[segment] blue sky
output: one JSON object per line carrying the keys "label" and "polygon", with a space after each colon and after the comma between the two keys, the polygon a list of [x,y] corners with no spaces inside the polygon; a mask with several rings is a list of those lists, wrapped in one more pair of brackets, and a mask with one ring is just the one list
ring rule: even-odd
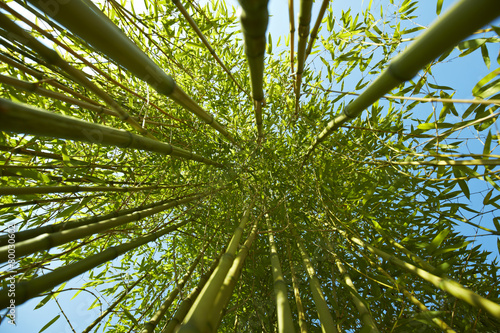
{"label": "blue sky", "polygon": [[[455,98],[472,98],[471,90],[475,83],[491,71],[487,69],[483,62],[480,51],[475,51],[471,56],[459,59],[455,62],[441,66],[434,71],[434,76],[439,78],[439,84],[453,86],[456,90]],[[38,332],[45,323],[61,313],[56,304],[52,301],[41,309],[34,311],[34,308],[42,298],[37,298],[17,307],[17,328],[4,322],[2,326],[2,332],[8,333],[13,332]],[[60,294],[58,299],[66,314],[77,332],[82,330],[100,313],[98,308],[87,310],[94,301],[93,297],[85,293],[81,293],[74,299],[70,301],[75,292],[70,291]],[[270,0],[269,11],[271,15],[268,31],[272,33],[272,39],[275,44],[281,35],[281,45],[284,46],[284,38],[289,34],[288,8],[287,0]],[[422,1],[417,12],[418,22],[423,25],[428,25],[436,18],[435,1]],[[496,245],[496,237],[481,237],[477,240],[482,244],[483,248],[493,252],[489,259],[494,258],[498,253]],[[334,13],[351,6],[366,6],[368,1],[333,1]],[[57,322],[44,332],[73,332],[62,316]],[[69,281],[65,288],[80,287],[86,280],[86,276],[82,275]],[[484,191],[484,184],[473,180],[470,193]],[[499,66],[494,59],[499,51],[498,46],[490,48],[490,54],[492,58],[492,69]],[[486,192],[484,194],[473,196],[472,206],[482,207],[482,198]],[[313,7],[313,24],[321,2],[317,0]],[[468,227],[464,227],[460,230],[467,234],[474,234],[474,230]],[[444,0],[443,12],[454,1]],[[228,7],[237,7],[237,1],[228,1]],[[299,2],[295,0],[295,16],[297,16],[299,8]],[[483,221],[485,225],[492,227],[492,221]],[[475,149],[482,151],[482,147],[475,147]],[[374,1],[375,6],[380,1]],[[461,112],[460,106],[456,108]],[[355,83],[360,78],[355,78]],[[137,4],[136,9],[141,6]]]}

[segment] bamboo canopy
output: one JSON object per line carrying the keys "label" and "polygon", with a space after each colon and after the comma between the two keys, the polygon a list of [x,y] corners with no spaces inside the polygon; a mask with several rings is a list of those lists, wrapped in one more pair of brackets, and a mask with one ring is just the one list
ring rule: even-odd
{"label": "bamboo canopy", "polygon": [[[366,1],[359,4],[320,2],[314,18],[311,0],[301,0],[297,23],[294,18],[294,0],[287,7],[264,0],[241,0],[240,14],[225,1],[168,1],[16,0],[0,3],[0,304],[4,310],[0,331],[15,323],[21,331],[128,332],[491,332],[500,327],[500,295],[498,289],[500,236],[500,181],[497,121],[500,114],[500,72],[496,60],[500,36],[495,18],[500,17],[500,3],[492,0],[457,0],[452,6],[442,0]],[[290,20],[280,27],[287,35],[278,37],[274,25],[267,37],[268,22],[283,16],[286,9]],[[29,320],[32,311],[43,311],[45,321]],[[367,108],[367,117],[357,117]]]}

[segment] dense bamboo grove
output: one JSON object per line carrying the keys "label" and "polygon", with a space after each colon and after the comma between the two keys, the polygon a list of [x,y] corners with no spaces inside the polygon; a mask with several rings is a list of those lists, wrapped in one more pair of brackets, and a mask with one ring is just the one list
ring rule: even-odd
{"label": "dense bamboo grove", "polygon": [[[0,2],[0,234],[1,330],[13,331],[13,320],[26,331],[139,332],[494,332],[500,327],[499,260],[500,243],[498,127],[496,123],[500,103],[499,4],[498,0],[463,0],[450,4],[445,1],[377,0],[346,4],[308,0],[283,2],[277,14],[268,0],[242,1],[240,17],[224,1],[166,1],[15,0]],[[269,23],[280,15],[286,36],[273,35]],[[40,312],[55,313],[41,321],[22,322]],[[85,317],[74,312],[75,304],[86,304]],[[466,75],[468,66],[482,72],[481,77]],[[459,75],[443,74],[448,65]],[[76,295],[72,301],[62,301],[67,294]]]}

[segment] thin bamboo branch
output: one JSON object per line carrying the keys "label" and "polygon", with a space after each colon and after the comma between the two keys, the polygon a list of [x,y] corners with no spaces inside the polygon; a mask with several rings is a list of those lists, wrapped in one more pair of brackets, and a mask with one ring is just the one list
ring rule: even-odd
{"label": "thin bamboo branch", "polygon": [[200,261],[203,257],[208,246],[211,242],[206,242],[198,255],[192,263],[185,274],[182,278],[177,284],[175,288],[171,291],[161,306],[156,312],[150,320],[146,323],[140,333],[150,333],[154,331],[160,320],[164,317],[166,312],[172,303],[179,293],[183,288],[185,284],[190,278],[196,267]]}
{"label": "thin bamboo branch", "polygon": [[314,45],[315,41],[317,38],[317,34],[321,23],[327,8],[329,4],[330,0],[323,0],[317,19],[313,28],[311,31],[308,45],[307,46],[305,58],[307,59],[307,58],[310,54]]}
{"label": "thin bamboo branch", "polygon": [[8,100],[0,99],[0,129],[9,132],[22,133],[60,138],[125,148],[133,148],[141,150],[150,151],[165,155],[170,155],[186,159],[194,160],[203,163],[212,165],[223,168],[223,165],[190,152],[166,143],[160,142],[125,131],[87,122],[71,117],[56,114],[29,106],[24,104],[14,103]]}
{"label": "thin bamboo branch", "polygon": [[0,195],[14,195],[18,196],[21,195],[42,194],[65,193],[90,192],[133,192],[162,189],[173,188],[177,186],[151,186],[129,187],[94,186],[90,187],[86,186],[74,185],[68,186],[53,186],[21,187],[0,187]]}
{"label": "thin bamboo branch", "polygon": [[18,207],[32,205],[40,205],[45,203],[60,202],[76,200],[78,200],[86,198],[94,198],[98,196],[99,195],[94,195],[90,196],[86,196],[68,197],[61,198],[45,199],[41,199],[26,201],[17,202],[2,204],[0,205],[0,209],[8,208],[9,207]]}
{"label": "thin bamboo branch", "polygon": [[313,150],[341,125],[348,121],[357,117],[367,108],[398,85],[413,78],[418,72],[442,53],[449,49],[500,15],[500,3],[496,0],[484,0],[479,2],[475,0],[462,0],[457,2],[430,27],[393,60],[385,71],[357,98],[344,107],[343,114],[334,118],[314,140],[305,153],[304,162],[309,157]]}
{"label": "thin bamboo branch", "polygon": [[[189,222],[189,220],[185,221],[139,238],[128,243],[108,248],[102,252],[83,259],[77,262],[58,268],[52,272],[37,278],[27,281],[20,282],[15,284],[16,296],[16,305],[19,305],[47,290],[49,290],[64,282],[104,263],[110,261],[127,252],[157,239],[162,236],[181,227]],[[9,289],[0,289],[0,308],[5,308],[10,304]]]}
{"label": "thin bamboo branch", "polygon": [[[193,19],[179,0],[172,0],[172,1],[198,36],[202,42],[209,51],[212,56],[228,75],[231,79],[242,92],[248,96],[249,96],[249,93],[243,89],[226,66],[218,56],[215,51],[210,44]],[[114,0],[110,1],[115,2]]]}
{"label": "thin bamboo branch", "polygon": [[46,6],[35,0],[28,0],[31,4],[41,10],[75,34],[81,37],[98,50],[106,55],[131,72],[137,77],[151,85],[156,91],[172,99],[212,127],[237,146],[234,138],[215,120],[213,116],[205,111],[180,88],[176,84],[174,80],[168,75],[141,50],[106,16],[90,1],[75,0],[58,4],[58,10],[54,12]]}
{"label": "thin bamboo branch", "polygon": [[103,319],[117,307],[117,305],[121,303],[132,289],[138,284],[145,278],[150,274],[145,274],[131,285],[127,287],[115,301],[103,312],[86,328],[81,332],[84,333],[88,333]]}

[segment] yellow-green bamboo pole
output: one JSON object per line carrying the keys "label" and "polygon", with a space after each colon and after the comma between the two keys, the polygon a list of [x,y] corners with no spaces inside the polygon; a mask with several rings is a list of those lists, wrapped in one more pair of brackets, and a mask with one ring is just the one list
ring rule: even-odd
{"label": "yellow-green bamboo pole", "polygon": [[[48,290],[99,265],[112,260],[125,253],[131,250],[147,243],[155,240],[169,232],[176,230],[190,221],[186,221],[167,227],[164,229],[139,238],[131,242],[109,248],[100,253],[91,256],[74,263],[61,267],[43,276],[27,281],[20,282],[15,284],[16,296],[16,305],[19,305],[47,290]],[[10,303],[9,288],[0,289],[0,308],[6,308]]]}
{"label": "yellow-green bamboo pole", "polygon": [[500,2],[496,0],[459,0],[453,6],[436,21],[406,49],[396,57],[376,80],[372,82],[360,96],[344,107],[343,114],[334,118],[314,140],[307,150],[304,161],[308,158],[317,145],[324,141],[328,136],[340,126],[348,121],[357,117],[367,108],[391,90],[400,84],[411,79],[422,69],[441,54],[455,45],[500,15]]}
{"label": "yellow-green bamboo pole", "polygon": [[295,114],[298,115],[300,108],[300,94],[301,90],[302,76],[304,68],[306,56],[306,49],[307,41],[309,34],[311,15],[313,0],[301,0],[300,3],[298,18],[298,35],[297,58],[297,65],[295,86],[296,100],[296,110]]}
{"label": "yellow-green bamboo pole", "polygon": [[222,285],[213,305],[207,326],[207,332],[216,332],[219,325],[224,314],[224,310],[227,306],[231,298],[235,286],[240,276],[246,257],[251,246],[256,237],[258,220],[256,220],[250,233],[243,245],[241,247]]}
{"label": "yellow-green bamboo pole", "polygon": [[243,89],[226,66],[218,56],[206,38],[190,15],[180,1],[181,0],[171,0],[175,5],[198,36],[202,42],[209,51],[212,56],[228,75],[231,79],[242,92],[249,96],[248,92]]}
{"label": "yellow-green bamboo pole", "polygon": [[258,134],[259,138],[263,137],[262,126],[262,107],[265,103],[263,87],[264,60],[266,45],[266,34],[269,13],[267,8],[268,0],[238,0],[242,8],[240,18],[244,37],[245,51],[250,72],[251,90],[252,97],[254,100],[254,109]]}
{"label": "yellow-green bamboo pole", "polygon": [[169,294],[161,306],[152,317],[144,326],[140,333],[150,333],[154,331],[160,320],[164,317],[166,312],[172,303],[179,293],[183,288],[185,284],[190,278],[196,267],[200,261],[203,257],[208,246],[211,242],[207,242],[203,247],[198,255],[195,259],[190,266],[188,270],[172,291]]}
{"label": "yellow-green bamboo pole", "polygon": [[289,264],[292,277],[292,281],[296,303],[297,310],[298,314],[299,328],[301,333],[307,333],[307,326],[306,322],[304,309],[302,303],[299,290],[299,284],[296,276],[294,264],[293,263],[289,241],[287,239],[287,248]]}
{"label": "yellow-green bamboo pole", "polygon": [[97,124],[95,124],[71,117],[53,113],[24,104],[16,103],[4,99],[0,99],[0,130],[11,132],[53,137],[86,142],[97,144],[150,151],[166,155],[170,155],[186,159],[194,160],[199,162],[223,168],[223,165],[193,153],[174,146],[167,143],[160,142],[125,131]]}
{"label": "yellow-green bamboo pole", "polygon": [[273,281],[278,321],[278,332],[280,333],[295,332],[294,324],[288,298],[287,286],[284,280],[277,249],[269,220],[264,216],[267,223],[271,258],[271,264],[273,277]]}
{"label": "yellow-green bamboo pole", "polygon": [[48,63],[59,68],[65,72],[75,81],[83,85],[98,96],[112,109],[118,114],[120,119],[128,123],[141,134],[155,140],[157,139],[132,118],[130,116],[120,105],[103,90],[89,80],[84,72],[77,69],[68,64],[55,50],[49,48],[37,40],[31,35],[22,29],[15,23],[8,18],[5,14],[0,13],[0,26],[9,31],[8,36],[11,40],[18,41],[36,52]]}
{"label": "yellow-green bamboo pole", "polygon": [[[15,254],[17,258],[34,253],[34,252],[46,250],[69,242],[78,239],[98,233],[131,222],[140,220],[144,218],[158,213],[168,209],[174,207],[200,199],[209,194],[202,194],[196,196],[174,201],[161,205],[118,217],[90,224],[83,225],[66,230],[52,233],[44,233],[34,238],[21,241],[16,241],[15,246]],[[0,263],[8,261],[8,255],[11,244],[0,247]]]}
{"label": "yellow-green bamboo pole", "polygon": [[355,287],[350,276],[335,252],[331,247],[331,243],[327,242],[331,250],[330,252],[338,269],[344,280],[344,282],[349,288],[350,295],[352,300],[356,307],[359,313],[360,319],[363,323],[363,331],[374,333],[380,332],[377,328],[376,324],[371,315],[369,309],[365,303],[361,300],[356,288]]}
{"label": "yellow-green bamboo pole", "polygon": [[301,255],[304,267],[309,277],[309,281],[310,287],[313,297],[314,302],[318,315],[320,321],[321,327],[323,333],[338,332],[327,304],[321,289],[321,284],[316,274],[306,250],[300,238],[294,229],[292,229],[292,233],[294,237]]}
{"label": "yellow-green bamboo pole", "polygon": [[233,235],[226,251],[222,257],[217,268],[213,273],[194,303],[189,312],[186,316],[178,332],[178,333],[195,332],[205,332],[210,318],[209,315],[212,311],[215,300],[233,263],[243,231],[249,219],[255,200],[255,196],[245,211]]}
{"label": "yellow-green bamboo pole", "polygon": [[115,301],[103,312],[86,328],[81,332],[84,333],[88,333],[103,319],[111,312],[114,311],[118,304],[120,304],[130,291],[145,278],[149,276],[149,274],[145,274],[139,279],[131,285],[127,287]]}
{"label": "yellow-green bamboo pole", "polygon": [[217,258],[206,273],[202,275],[197,285],[188,296],[182,301],[177,310],[175,314],[165,326],[162,330],[162,333],[172,333],[178,328],[188,312],[194,302],[208,280],[211,275],[217,267],[219,262],[219,258]]}
{"label": "yellow-green bamboo pole", "polygon": [[213,116],[205,111],[180,88],[176,84],[174,80],[168,75],[141,50],[106,16],[90,1],[76,0],[55,3],[56,8],[36,0],[29,0],[30,3],[83,39],[95,48],[106,55],[131,72],[137,77],[151,85],[156,91],[170,98],[188,110],[220,133],[236,145],[234,138],[215,120]]}
{"label": "yellow-green bamboo pole", "polygon": [[313,28],[311,31],[308,46],[307,44],[306,54],[305,56],[307,60],[307,58],[311,52],[315,42],[319,28],[327,8],[328,8],[329,2],[331,0],[323,0],[317,19]]}
{"label": "yellow-green bamboo pole", "polygon": [[65,193],[92,192],[134,192],[152,190],[172,188],[169,186],[149,186],[127,187],[99,186],[91,186],[69,185],[67,186],[42,186],[20,187],[0,187],[0,195],[15,195],[42,194]]}
{"label": "yellow-green bamboo pole", "polygon": [[463,301],[475,307],[482,309],[489,315],[498,320],[500,320],[500,305],[493,302],[485,298],[462,286],[455,281],[448,278],[442,278],[432,274],[425,270],[403,261],[367,243],[356,237],[350,236],[344,231],[337,229],[340,234],[349,239],[354,243],[361,247],[365,248],[369,251],[386,260],[396,265],[404,270],[417,276],[432,284],[438,288]]}

